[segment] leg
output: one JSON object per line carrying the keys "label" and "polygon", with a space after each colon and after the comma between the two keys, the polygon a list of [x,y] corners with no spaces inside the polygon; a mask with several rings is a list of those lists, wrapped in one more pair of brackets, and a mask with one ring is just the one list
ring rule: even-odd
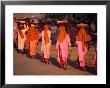
{"label": "leg", "polygon": [[76,41],[76,42],[78,46],[78,50],[79,62],[81,69],[85,69],[85,68],[84,55],[83,51],[82,50],[82,42],[80,41]]}
{"label": "leg", "polygon": [[36,40],[33,41],[31,41],[30,44],[30,54],[34,60],[36,56]]}
{"label": "leg", "polygon": [[63,69],[66,70],[67,68],[67,58],[65,57],[63,57],[62,60]]}
{"label": "leg", "polygon": [[81,70],[85,71],[85,62],[84,61],[80,61],[80,64]]}
{"label": "leg", "polygon": [[50,64],[49,58],[50,52],[50,45],[46,44],[48,45],[45,45],[44,55],[45,61],[46,63]]}
{"label": "leg", "polygon": [[48,64],[50,64],[50,46],[49,44],[47,50],[48,60]]}

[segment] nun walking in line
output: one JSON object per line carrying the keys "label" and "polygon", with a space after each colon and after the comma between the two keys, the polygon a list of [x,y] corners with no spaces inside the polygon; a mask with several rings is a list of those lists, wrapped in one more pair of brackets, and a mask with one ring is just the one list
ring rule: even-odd
{"label": "nun walking in line", "polygon": [[27,32],[26,39],[26,43],[29,47],[28,46],[29,57],[33,59],[37,58],[36,57],[36,53],[37,43],[38,36],[37,32],[35,28],[35,26],[32,22],[31,27],[30,26]]}
{"label": "nun walking in line", "polygon": [[85,71],[85,56],[87,52],[89,47],[88,44],[88,43],[91,39],[91,38],[87,33],[86,31],[88,26],[89,25],[82,23],[78,24],[75,26],[80,29],[79,30],[79,31],[76,37],[76,43],[78,47],[78,56],[80,67],[81,70]]}
{"label": "nun walking in line", "polygon": [[18,48],[19,52],[23,54],[24,52],[24,48],[26,37],[25,32],[26,34],[26,32],[29,28],[25,26],[27,25],[24,24],[20,26],[20,30],[18,32]]}
{"label": "nun walking in line", "polygon": [[45,22],[43,27],[44,29],[41,34],[42,40],[41,50],[43,53],[43,63],[44,61],[46,65],[47,63],[50,64],[50,57],[49,59],[50,54],[51,42],[51,30],[50,32],[48,22]]}
{"label": "nun walking in line", "polygon": [[65,71],[67,68],[67,61],[68,53],[68,49],[72,50],[71,49],[71,47],[70,38],[66,31],[65,24],[68,22],[66,21],[61,21],[59,22],[58,20],[59,28],[60,32],[59,33],[57,39],[56,47],[58,56],[57,60],[61,68],[63,68]]}

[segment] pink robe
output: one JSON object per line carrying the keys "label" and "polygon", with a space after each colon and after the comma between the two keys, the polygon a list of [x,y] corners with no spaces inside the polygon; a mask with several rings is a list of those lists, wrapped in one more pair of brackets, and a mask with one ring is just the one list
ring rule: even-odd
{"label": "pink robe", "polygon": [[50,43],[45,44],[44,35],[44,30],[41,34],[42,40],[41,50],[44,54],[44,58],[49,58],[50,52],[51,42],[51,38],[50,40],[51,36],[51,31],[48,30],[49,42]]}
{"label": "pink robe", "polygon": [[57,41],[56,46],[57,51],[58,50],[57,54],[58,52],[58,56],[57,60],[60,64],[61,63],[61,59],[65,64],[67,61],[68,53],[68,49],[70,45],[71,47],[70,38],[68,34],[65,39],[64,39],[62,43],[61,43]]}
{"label": "pink robe", "polygon": [[76,42],[78,46],[78,52],[80,65],[82,67],[86,66],[85,65],[85,56],[87,51],[87,47],[85,45],[84,49],[85,48],[84,52],[82,49],[82,42],[80,41],[76,41]]}

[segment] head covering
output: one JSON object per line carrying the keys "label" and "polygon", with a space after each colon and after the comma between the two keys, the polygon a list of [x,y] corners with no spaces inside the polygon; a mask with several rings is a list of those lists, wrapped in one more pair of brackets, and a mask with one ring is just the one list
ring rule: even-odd
{"label": "head covering", "polygon": [[27,42],[35,40],[37,40],[38,37],[37,34],[36,30],[34,25],[33,25],[28,29],[30,30],[27,30],[26,40]]}
{"label": "head covering", "polygon": [[86,24],[81,23],[81,24],[76,25],[79,27],[79,31],[77,36],[78,40],[82,41],[83,42],[90,41],[89,35],[87,33],[85,29],[85,27],[89,26]]}
{"label": "head covering", "polygon": [[35,29],[35,24],[33,23],[31,23],[31,25],[30,29]]}
{"label": "head covering", "polygon": [[35,26],[32,22],[31,25],[31,26]]}
{"label": "head covering", "polygon": [[57,22],[59,26],[60,32],[58,35],[58,39],[57,37],[58,42],[62,43],[64,39],[65,39],[67,35],[65,25],[67,22],[68,21],[59,21]]}
{"label": "head covering", "polygon": [[49,38],[48,31],[49,29],[48,22],[45,22],[44,25],[44,38],[45,44],[49,43]]}
{"label": "head covering", "polygon": [[68,21],[57,21],[57,25],[60,27],[61,26],[65,26],[67,22]]}

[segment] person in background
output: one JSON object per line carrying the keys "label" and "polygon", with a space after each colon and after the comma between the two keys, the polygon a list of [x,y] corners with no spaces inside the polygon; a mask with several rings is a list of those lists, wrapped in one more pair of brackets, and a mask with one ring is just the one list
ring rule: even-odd
{"label": "person in background", "polygon": [[47,65],[47,63],[50,64],[50,59],[49,55],[50,55],[51,41],[51,30],[50,32],[48,22],[45,22],[43,27],[44,29],[41,34],[42,40],[41,50],[43,53],[43,63],[44,61]]}
{"label": "person in background", "polygon": [[56,44],[56,42],[57,33],[56,33],[58,28],[54,23],[50,26],[51,32],[51,40],[52,44]]}
{"label": "person in background", "polygon": [[64,21],[65,22],[61,21],[63,22],[58,22],[59,25],[59,29],[60,31],[57,38],[56,48],[57,50],[58,56],[57,60],[60,65],[60,67],[66,70],[67,69],[67,65],[68,51],[68,47],[71,51],[71,47],[70,38],[66,31],[65,24],[67,23]]}
{"label": "person in background", "polygon": [[42,37],[41,39],[41,34],[43,30],[43,27],[40,23],[37,27],[38,37],[38,42],[41,41]]}
{"label": "person in background", "polygon": [[75,28],[75,24],[72,24],[72,27],[70,29],[70,40],[72,45],[75,46],[76,36],[78,32],[79,31]]}
{"label": "person in background", "polygon": [[92,38],[91,41],[92,42],[95,44],[97,41],[97,35],[96,24],[93,22],[91,22],[89,30],[89,34],[91,37]]}
{"label": "person in background", "polygon": [[81,70],[85,71],[85,56],[88,49],[88,43],[91,39],[91,38],[87,33],[86,31],[88,27],[88,25],[81,22],[81,23],[76,25],[77,28],[79,28],[79,31],[76,37],[76,43],[78,47],[78,54],[80,66]]}
{"label": "person in background", "polygon": [[37,43],[38,35],[36,31],[34,23],[33,25],[32,23],[27,32],[26,39],[26,44],[29,46],[28,49],[29,54],[30,58],[35,59],[36,57],[36,51]]}

